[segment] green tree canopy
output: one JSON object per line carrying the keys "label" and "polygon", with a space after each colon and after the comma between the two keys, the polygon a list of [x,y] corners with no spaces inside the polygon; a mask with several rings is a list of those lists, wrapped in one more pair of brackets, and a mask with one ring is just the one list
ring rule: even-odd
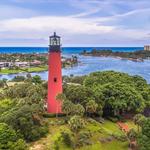
{"label": "green tree canopy", "polygon": [[15,131],[16,130],[14,130],[6,124],[4,123],[0,123],[0,149],[7,150],[26,150],[27,148],[27,146],[25,142],[21,139],[19,139],[19,137]]}
{"label": "green tree canopy", "polygon": [[86,77],[84,81],[84,86],[90,88],[92,92],[93,96],[93,100],[97,103],[99,107],[103,107],[104,114],[109,115],[111,114],[116,115],[120,115],[120,113],[132,111],[133,112],[142,112],[146,106],[148,106],[150,99],[149,94],[150,96],[150,87],[142,77],[136,76],[129,76],[128,74],[124,73],[117,72],[111,71],[106,71],[102,72],[95,72]]}
{"label": "green tree canopy", "polygon": [[31,106],[30,105],[18,106],[14,107],[8,111],[7,111],[1,115],[0,120],[0,122],[2,122],[6,123],[11,126],[22,135],[23,135],[24,139],[26,139],[28,141],[33,141],[46,134],[47,131],[45,127],[44,128],[44,123],[42,119],[42,117],[39,113],[39,108],[40,106],[36,104],[35,104]]}
{"label": "green tree canopy", "polygon": [[147,118],[144,122],[142,126],[142,130],[140,136],[139,134],[138,141],[139,149],[142,150],[150,150],[150,118]]}

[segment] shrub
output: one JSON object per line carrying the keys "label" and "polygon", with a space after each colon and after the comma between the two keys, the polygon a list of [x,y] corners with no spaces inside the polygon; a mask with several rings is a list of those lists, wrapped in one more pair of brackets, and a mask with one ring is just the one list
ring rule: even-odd
{"label": "shrub", "polygon": [[61,136],[63,141],[66,145],[70,147],[74,147],[73,137],[72,137],[71,133],[67,132],[68,131],[63,131],[62,133],[61,131]]}
{"label": "shrub", "polygon": [[83,116],[85,111],[84,107],[80,104],[77,104],[73,106],[72,114],[74,115]]}
{"label": "shrub", "polygon": [[11,80],[14,82],[20,82],[25,80],[25,77],[23,76],[16,76]]}
{"label": "shrub", "polygon": [[28,150],[28,147],[24,140],[20,139],[18,141],[13,144],[11,143],[9,143],[10,146],[10,150]]}
{"label": "shrub", "polygon": [[71,130],[76,132],[80,129],[82,129],[85,125],[85,123],[83,119],[79,116],[76,116],[76,115],[72,117],[71,118],[68,122],[71,129]]}
{"label": "shrub", "polygon": [[89,145],[92,144],[90,140],[88,139],[91,137],[91,133],[88,131],[83,131],[79,133],[78,136],[77,142],[76,145],[79,146]]}
{"label": "shrub", "polygon": [[118,118],[112,117],[108,117],[109,120],[115,123],[118,121]]}
{"label": "shrub", "polygon": [[0,80],[0,88],[3,88],[5,85],[3,80]]}
{"label": "shrub", "polygon": [[19,137],[15,131],[16,130],[14,130],[6,124],[4,123],[0,123],[0,149],[11,150],[26,150],[27,148],[27,146],[25,142],[23,141],[25,140],[19,139]]}
{"label": "shrub", "polygon": [[60,142],[56,141],[54,143],[54,150],[59,150],[60,148],[59,147],[59,143]]}

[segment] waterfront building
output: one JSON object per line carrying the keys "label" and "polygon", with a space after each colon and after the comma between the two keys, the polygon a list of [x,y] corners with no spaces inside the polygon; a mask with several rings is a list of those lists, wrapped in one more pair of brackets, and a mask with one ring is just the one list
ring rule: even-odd
{"label": "waterfront building", "polygon": [[29,66],[29,62],[20,62],[16,61],[18,62],[0,62],[0,67],[3,68],[9,68],[14,66],[21,67],[28,67]]}
{"label": "waterfront building", "polygon": [[57,95],[62,93],[62,74],[61,65],[62,67],[61,60],[61,50],[60,37],[56,35],[55,31],[53,36],[50,36],[49,42],[50,42],[49,46],[48,63],[49,66],[48,71],[48,92],[47,109],[48,113],[62,113],[61,105],[61,101],[55,99]]}
{"label": "waterfront building", "polygon": [[145,45],[144,48],[145,51],[150,51],[150,45]]}

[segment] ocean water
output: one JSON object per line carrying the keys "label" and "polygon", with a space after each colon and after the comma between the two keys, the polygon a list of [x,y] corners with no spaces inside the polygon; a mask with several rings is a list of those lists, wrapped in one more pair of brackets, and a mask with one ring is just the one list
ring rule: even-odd
{"label": "ocean water", "polygon": [[[149,84],[150,82],[150,60],[144,60],[144,62],[135,62],[128,60],[124,60],[111,57],[99,57],[83,56],[79,55],[80,52],[84,50],[91,51],[89,50],[93,49],[92,47],[88,48],[82,47],[84,48],[78,48],[75,47],[71,48],[63,48],[62,55],[69,56],[70,56],[73,54],[77,55],[80,62],[79,65],[75,65],[74,67],[67,68],[63,68],[62,71],[63,75],[72,75],[70,74],[77,75],[83,75],[88,74],[95,71],[100,71],[111,70],[123,72],[127,73],[131,75],[137,75],[141,76],[145,79],[146,79]],[[7,52],[9,53],[10,51],[13,52],[27,53],[36,52],[40,53],[47,52],[48,48],[40,48],[36,51],[32,51],[36,49],[32,48],[25,48],[19,49],[21,48],[15,49],[14,47],[12,51],[11,47],[10,49],[5,50],[5,54]],[[134,47],[134,48],[129,47],[121,48],[116,48],[112,47],[114,48],[96,48],[99,49],[111,49],[114,51],[133,51],[142,50],[143,48]],[[46,70],[45,72],[33,73],[31,73],[32,76],[37,75],[41,76],[42,79],[47,80],[48,76],[48,72]],[[5,75],[0,75],[0,78],[4,78],[11,79],[15,77],[13,76],[20,75],[26,76],[26,73],[21,73],[17,74]],[[0,52],[2,52],[4,53],[0,47]]]}
{"label": "ocean water", "polygon": [[[127,52],[141,50],[145,49],[142,47],[62,47],[62,53],[65,54],[78,54],[84,50],[91,51],[92,49],[105,50],[120,51]],[[0,53],[47,53],[48,51],[48,47],[0,47]]]}

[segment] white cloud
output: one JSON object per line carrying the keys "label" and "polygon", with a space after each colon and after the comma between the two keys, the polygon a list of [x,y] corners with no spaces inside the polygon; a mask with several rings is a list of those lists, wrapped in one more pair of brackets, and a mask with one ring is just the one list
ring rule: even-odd
{"label": "white cloud", "polygon": [[[64,37],[64,43],[97,44],[108,43],[125,43],[123,44],[133,43],[142,44],[148,40],[147,33],[150,33],[150,14],[150,5],[147,0],[143,0],[142,2],[138,0],[116,0],[77,0],[66,0],[65,2],[60,0],[55,1],[51,0],[40,0],[37,2],[37,0],[8,0],[17,4],[17,6],[13,5],[4,7],[0,6],[0,18],[4,18],[0,22],[0,43],[5,43],[5,39],[9,44],[9,40],[15,43],[19,42],[23,43],[29,43],[29,44],[33,42],[38,43],[46,44],[48,37],[53,31],[57,31],[61,35]],[[62,10],[69,8],[75,10],[70,13],[74,15],[62,16],[61,11],[59,12],[61,16],[51,16],[56,13],[50,14],[51,10],[47,14],[46,10],[43,14],[44,9],[42,8],[37,9],[35,8],[27,7],[23,8],[19,7],[26,3],[31,3],[36,5],[36,3],[58,3],[58,5],[63,4],[61,3],[68,4]],[[46,16],[37,16],[40,14],[48,15]]]}
{"label": "white cloud", "polygon": [[37,17],[22,19],[12,19],[0,21],[0,27],[1,25],[0,32],[22,32],[22,33],[27,32],[48,32],[57,30],[61,32],[71,33],[75,34],[73,33],[96,34],[109,32],[115,28],[112,26],[107,26],[99,25],[95,22],[89,19],[84,19],[67,17],[63,17],[47,16],[40,16],[42,17]]}
{"label": "white cloud", "polygon": [[0,18],[1,20],[4,19],[8,18],[6,19],[15,18],[22,18],[27,17],[31,16],[29,17],[36,15],[36,11],[34,10],[29,9],[16,6],[12,5],[14,6],[10,5],[4,5],[0,4]]}

